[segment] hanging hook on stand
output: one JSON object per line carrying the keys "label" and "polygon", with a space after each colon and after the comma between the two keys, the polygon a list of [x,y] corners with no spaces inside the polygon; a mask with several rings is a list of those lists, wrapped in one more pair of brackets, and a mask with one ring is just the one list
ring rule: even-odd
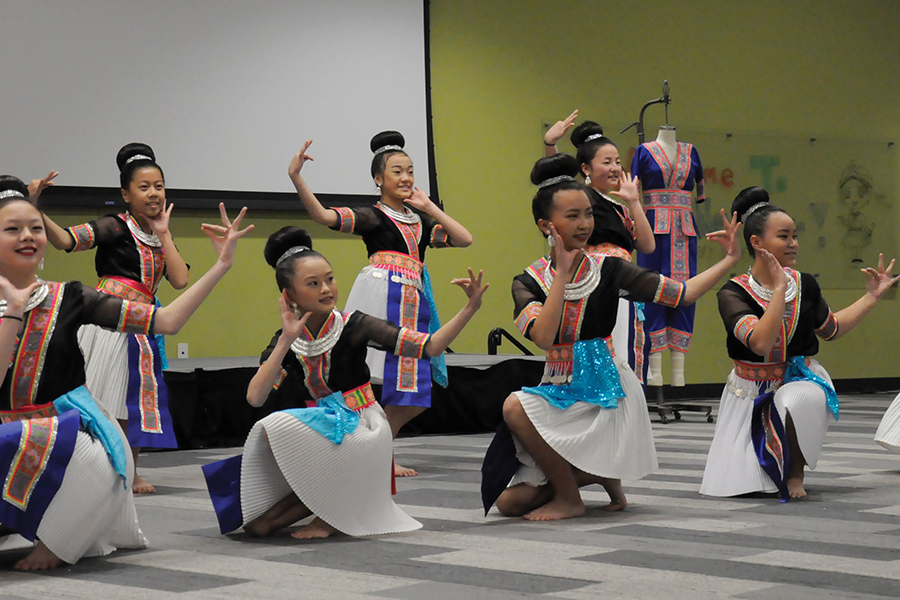
{"label": "hanging hook on stand", "polygon": [[644,114],[647,108],[655,104],[664,104],[665,108],[665,122],[668,126],[668,106],[671,101],[669,93],[669,88],[668,81],[664,79],[663,90],[663,97],[646,102],[641,109],[639,116],[639,120],[631,124],[619,133],[623,133],[636,126],[640,145],[645,142],[644,122]]}

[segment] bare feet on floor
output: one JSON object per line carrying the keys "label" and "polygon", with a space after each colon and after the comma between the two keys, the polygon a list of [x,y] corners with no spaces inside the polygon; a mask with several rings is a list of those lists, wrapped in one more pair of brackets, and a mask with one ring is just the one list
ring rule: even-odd
{"label": "bare feet on floor", "polygon": [[41,570],[57,568],[63,561],[58,557],[45,546],[43,542],[39,542],[28,556],[16,563],[13,568],[17,570],[27,571],[28,570]]}
{"label": "bare feet on floor", "polygon": [[334,534],[338,531],[317,517],[307,525],[290,534],[292,538],[299,539],[310,539],[325,538]]}
{"label": "bare feet on floor", "polygon": [[138,494],[150,494],[156,492],[155,487],[143,478],[136,474],[134,477],[132,487],[133,493]]}
{"label": "bare feet on floor", "polygon": [[416,476],[419,474],[414,469],[401,466],[395,463],[394,466],[394,477],[409,477]]}
{"label": "bare feet on floor", "polygon": [[796,499],[805,497],[807,494],[803,486],[804,477],[789,477],[786,481],[786,483],[790,497]]}
{"label": "bare feet on floor", "polygon": [[583,516],[586,512],[586,508],[580,499],[576,502],[556,498],[540,507],[524,515],[525,519],[533,521],[545,521],[558,520]]}

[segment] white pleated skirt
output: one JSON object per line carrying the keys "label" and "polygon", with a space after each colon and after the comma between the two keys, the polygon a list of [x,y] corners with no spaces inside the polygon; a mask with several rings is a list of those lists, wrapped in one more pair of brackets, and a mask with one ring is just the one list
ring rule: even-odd
{"label": "white pleated skirt", "polygon": [[[751,434],[751,421],[754,399],[767,391],[760,383],[737,377],[732,369],[720,401],[714,436],[709,452],[700,490],[701,494],[719,497],[727,497],[756,492],[775,493],[778,489],[759,464],[755,454]],[[826,393],[817,385],[807,380],[785,384],[775,392],[774,403],[782,421],[786,427],[788,413],[792,419],[800,447],[810,469],[815,469],[829,424],[834,420],[826,405]],[[811,360],[809,366],[811,370],[831,384],[831,378],[817,360]]]}
{"label": "white pleated skirt", "polygon": [[83,557],[107,555],[119,548],[139,549],[147,547],[147,541],[139,526],[131,488],[134,472],[134,464],[123,433],[112,420],[126,446],[128,490],[113,468],[102,444],[83,431],[78,432],[73,454],[67,466],[61,486],[50,503],[37,530],[37,536],[54,554],[67,563],[73,564]]}
{"label": "white pleated skirt", "polygon": [[[379,269],[370,265],[363,268],[358,275],[347,298],[344,310],[345,313],[358,311],[380,319],[387,320],[387,304],[390,273],[384,269]],[[370,372],[370,379],[373,384],[382,384],[384,371],[385,355],[384,351],[368,348],[366,362]]]}
{"label": "white pleated skirt", "polygon": [[78,329],[78,342],[85,360],[86,386],[96,401],[116,420],[128,420],[128,413],[126,401],[129,376],[128,353],[128,334],[107,330],[94,325],[84,325]]}
{"label": "white pleated skirt", "polygon": [[337,446],[296,418],[284,412],[275,412],[255,424],[245,444],[241,472],[241,507],[245,524],[256,518],[293,491],[308,509],[328,524],[346,535],[358,536],[405,532],[421,528],[422,524],[404,513],[391,499],[392,438],[389,424],[380,406],[375,404],[360,411],[360,425]]}
{"label": "white pleated skirt", "polygon": [[900,454],[900,395],[898,395],[891,404],[884,415],[875,434],[875,442],[893,453]]}
{"label": "white pleated skirt", "polygon": [[[627,397],[618,400],[618,408],[607,409],[581,401],[564,410],[553,407],[541,396],[520,391],[515,393],[527,415],[544,441],[573,466],[589,474],[616,479],[638,480],[658,469],[658,463],[646,401],[642,388],[636,376],[626,363],[616,357],[621,383]],[[521,483],[537,486],[547,482],[547,478],[529,454],[514,437],[520,466],[509,485]]]}

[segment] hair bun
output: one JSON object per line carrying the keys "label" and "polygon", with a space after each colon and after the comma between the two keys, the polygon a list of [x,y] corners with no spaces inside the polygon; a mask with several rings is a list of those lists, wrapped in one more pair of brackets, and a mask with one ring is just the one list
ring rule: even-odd
{"label": "hair bun", "polygon": [[264,248],[264,256],[267,263],[275,269],[278,260],[285,252],[291,248],[299,246],[304,246],[312,250],[313,246],[311,237],[307,231],[297,226],[285,226],[271,235],[269,237]]}
{"label": "hair bun", "polygon": [[[22,198],[28,198],[29,192],[27,185],[20,178],[10,175],[0,175],[0,192],[16,192],[22,195]],[[18,198],[17,194],[11,194],[8,196]]]}
{"label": "hair bun", "polygon": [[768,192],[764,188],[757,186],[753,186],[744,189],[739,192],[732,204],[731,212],[737,214],[739,222],[744,222],[745,214],[753,207],[760,204],[769,204],[770,201]]}
{"label": "hair bun", "polygon": [[585,142],[589,136],[604,137],[604,130],[598,123],[591,121],[585,121],[573,129],[570,138],[571,142],[576,148],[580,148]]}
{"label": "hair bun", "polygon": [[373,153],[386,146],[398,146],[401,150],[405,145],[405,140],[402,134],[397,131],[384,131],[377,134],[371,139],[370,148]]}
{"label": "hair bun", "polygon": [[129,143],[121,148],[117,154],[116,159],[116,163],[121,173],[125,166],[136,160],[144,160],[146,159],[137,159],[134,157],[144,157],[151,162],[155,163],[155,153],[149,145],[142,143]]}
{"label": "hair bun", "polygon": [[566,176],[574,178],[578,173],[578,164],[575,158],[568,154],[563,153],[559,153],[552,156],[543,158],[537,161],[532,170],[530,178],[533,184],[539,185],[553,178]]}

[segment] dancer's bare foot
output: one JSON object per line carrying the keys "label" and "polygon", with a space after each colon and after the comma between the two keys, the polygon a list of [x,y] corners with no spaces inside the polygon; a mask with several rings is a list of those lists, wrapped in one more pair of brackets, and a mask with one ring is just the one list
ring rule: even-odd
{"label": "dancer's bare foot", "polygon": [[623,511],[627,505],[627,500],[622,488],[621,481],[620,479],[607,479],[602,485],[610,497],[610,503],[602,508],[603,510],[611,512]]}
{"label": "dancer's bare foot", "polygon": [[804,477],[789,477],[786,481],[786,483],[790,497],[797,499],[805,497],[807,494],[803,486]]}
{"label": "dancer's bare foot", "polygon": [[33,551],[26,557],[15,564],[13,568],[17,570],[27,571],[30,570],[41,570],[57,568],[63,561],[47,548],[42,542],[38,542]]}
{"label": "dancer's bare foot", "polygon": [[307,525],[290,534],[292,538],[299,539],[310,539],[325,538],[330,536],[338,531],[317,517]]}
{"label": "dancer's bare foot", "polygon": [[586,512],[586,508],[580,499],[576,502],[555,498],[546,504],[524,515],[524,518],[531,521],[544,521],[559,520],[583,516]]}
{"label": "dancer's bare foot", "polygon": [[136,473],[133,480],[132,489],[134,494],[148,494],[155,493],[156,491],[155,487],[147,481],[138,475]]}
{"label": "dancer's bare foot", "polygon": [[395,477],[409,477],[416,476],[419,474],[414,469],[401,466],[395,463],[394,466],[394,473]]}
{"label": "dancer's bare foot", "polygon": [[611,499],[610,503],[602,508],[604,510],[610,512],[616,512],[621,511],[625,509],[627,505],[627,500],[623,495],[621,499]]}

